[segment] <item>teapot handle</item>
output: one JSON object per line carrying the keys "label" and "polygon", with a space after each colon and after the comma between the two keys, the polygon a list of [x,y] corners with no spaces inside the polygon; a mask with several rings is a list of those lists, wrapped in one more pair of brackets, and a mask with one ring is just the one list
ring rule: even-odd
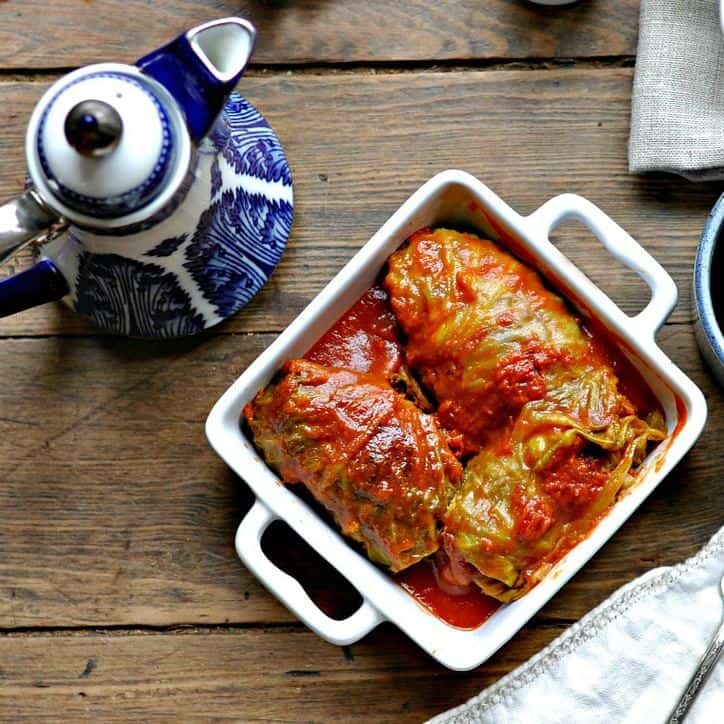
{"label": "teapot handle", "polygon": [[[31,187],[19,198],[0,206],[0,264],[29,243],[37,239],[47,239],[60,233],[66,226],[66,222],[45,206]],[[0,317],[7,316],[31,307],[60,299],[68,293],[69,289],[68,283],[53,262],[48,259],[43,259],[34,266],[0,282]]]}
{"label": "teapot handle", "polygon": [[5,317],[41,304],[60,300],[69,293],[69,287],[67,281],[55,265],[50,259],[44,258],[33,266],[0,282],[0,317]]}
{"label": "teapot handle", "polygon": [[207,134],[246,67],[253,50],[256,38],[256,30],[249,21],[237,17],[229,17],[196,26],[166,45],[139,59],[135,65],[163,85],[171,94],[183,110],[191,137],[197,143]]}

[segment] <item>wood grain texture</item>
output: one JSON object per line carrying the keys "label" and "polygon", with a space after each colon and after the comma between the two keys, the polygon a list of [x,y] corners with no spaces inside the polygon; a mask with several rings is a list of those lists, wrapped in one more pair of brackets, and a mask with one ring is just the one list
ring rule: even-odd
{"label": "wood grain texture", "polygon": [[235,14],[250,18],[259,29],[259,42],[252,62],[259,65],[344,63],[453,60],[597,57],[634,54],[637,40],[638,4],[635,0],[590,0],[570,8],[544,8],[522,0],[440,0],[431,3],[424,0],[369,0],[363,3],[353,0],[159,0],[6,0],[0,8],[0,68],[58,68],[102,61],[134,62],[137,58],[200,22]]}
{"label": "wood grain texture", "polygon": [[[0,487],[0,629],[53,626],[151,625],[290,622],[295,619],[269,596],[239,562],[233,549],[233,531],[252,500],[247,489],[212,452],[203,436],[203,422],[215,400],[272,338],[264,335],[223,335],[165,345],[104,338],[49,338],[0,341],[0,368],[12,383],[0,386],[0,457],[3,461],[3,481]],[[648,569],[684,559],[702,545],[721,523],[720,510],[710,502],[724,496],[719,457],[724,440],[722,427],[711,423],[698,446],[594,560],[541,612],[542,621],[575,620],[628,580]],[[355,609],[356,595],[290,534],[273,534],[272,554],[301,576],[329,611],[343,616]],[[663,347],[708,394],[712,421],[724,414],[722,394],[703,369],[689,325],[670,325],[660,334]]]}
{"label": "wood grain texture", "polygon": [[[248,78],[243,91],[266,113],[285,144],[295,175],[296,218],[289,246],[269,284],[249,306],[216,331],[221,332],[275,332],[283,329],[410,194],[436,172],[458,166],[476,175],[521,213],[528,213],[557,193],[577,192],[598,204],[645,246],[671,272],[679,287],[681,300],[671,320],[691,322],[691,273],[696,246],[706,215],[721,191],[720,184],[692,184],[676,177],[635,177],[627,174],[627,155],[631,69],[571,70],[505,71],[319,76],[293,74]],[[642,308],[648,295],[645,285],[631,272],[621,267],[586,230],[572,223],[555,236],[562,249],[631,314]],[[0,83],[0,107],[6,109],[0,129],[0,197],[15,194],[21,188],[24,174],[21,139],[27,117],[44,86],[32,83]],[[53,304],[0,321],[0,335],[89,334],[93,329],[61,306]],[[17,267],[28,263],[28,256],[18,260]]]}
{"label": "wood grain texture", "polygon": [[385,625],[359,643],[343,649],[326,643],[310,632],[297,629],[202,631],[123,635],[112,633],[49,634],[6,637],[2,643],[2,685],[0,689],[0,717],[5,721],[56,721],[60,715],[67,721],[176,721],[229,719],[246,722],[420,722],[471,697],[548,643],[563,630],[558,626],[528,628],[483,666],[467,673],[450,672],[433,662],[394,628]]}
{"label": "wood grain texture", "polygon": [[[267,115],[286,146],[295,175],[296,219],[290,245],[275,275],[256,300],[226,324],[195,339],[162,344],[103,337],[61,305],[50,305],[0,321],[0,462],[0,719],[4,721],[233,719],[245,721],[315,721],[418,722],[464,700],[523,662],[623,584],[656,566],[674,563],[694,553],[720,525],[721,475],[724,397],[704,368],[693,340],[690,275],[701,226],[720,191],[720,184],[691,184],[675,177],[629,177],[625,164],[632,74],[629,57],[636,51],[638,1],[590,0],[565,8],[543,8],[522,0],[367,0],[8,0],[0,3],[0,198],[17,195],[24,182],[22,139],[31,109],[58,70],[103,60],[131,61],[194,24],[232,13],[248,15],[260,28],[260,43],[240,90]],[[234,529],[253,501],[251,492],[211,451],[202,433],[212,403],[416,188],[438,170],[464,167],[524,214],[559,192],[578,192],[600,205],[662,262],[680,286],[681,302],[658,337],[665,351],[706,391],[711,419],[698,445],[594,559],[501,651],[474,672],[459,675],[441,668],[391,625],[384,624],[356,645],[342,649],[325,643],[298,623],[239,562],[233,548]],[[330,615],[347,616],[359,602],[354,589],[280,523],[263,542],[269,555],[299,580]],[[646,304],[644,283],[616,264],[588,233],[573,224],[556,233],[556,243],[631,314]],[[564,58],[605,59],[606,68],[565,66]],[[2,276],[30,263],[27,253],[0,272]],[[521,61],[521,69],[495,69],[511,60]]]}

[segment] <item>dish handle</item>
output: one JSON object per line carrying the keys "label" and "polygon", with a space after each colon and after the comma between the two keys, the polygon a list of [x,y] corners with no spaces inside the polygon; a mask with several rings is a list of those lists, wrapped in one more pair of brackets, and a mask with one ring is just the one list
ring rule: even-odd
{"label": "dish handle", "polygon": [[236,551],[242,561],[277,598],[304,623],[327,641],[337,645],[347,645],[357,641],[382,622],[384,618],[376,608],[364,597],[361,606],[348,618],[341,620],[334,619],[326,615],[312,600],[297,580],[277,567],[264,553],[261,546],[261,540],[266,529],[278,517],[257,499],[251,509],[239,525],[235,539]]}
{"label": "dish handle", "polygon": [[534,225],[542,227],[547,240],[553,229],[565,220],[576,219],[585,225],[602,243],[612,256],[635,272],[644,280],[651,290],[651,299],[645,308],[635,316],[627,315],[642,331],[652,335],[660,328],[675,306],[678,295],[677,288],[672,278],[660,264],[623,229],[598,207],[583,197],[573,194],[563,194],[550,199],[526,218]]}

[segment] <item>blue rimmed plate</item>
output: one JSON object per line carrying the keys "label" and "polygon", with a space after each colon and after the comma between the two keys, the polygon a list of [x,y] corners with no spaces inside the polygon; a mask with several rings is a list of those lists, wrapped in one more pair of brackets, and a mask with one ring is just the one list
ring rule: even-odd
{"label": "blue rimmed plate", "polygon": [[724,250],[719,242],[723,234],[722,228],[724,224],[724,193],[712,209],[703,230],[694,268],[693,293],[697,316],[695,328],[696,337],[703,356],[720,383],[724,386],[724,337],[717,317],[721,318],[724,310],[724,286],[721,277],[724,272]]}

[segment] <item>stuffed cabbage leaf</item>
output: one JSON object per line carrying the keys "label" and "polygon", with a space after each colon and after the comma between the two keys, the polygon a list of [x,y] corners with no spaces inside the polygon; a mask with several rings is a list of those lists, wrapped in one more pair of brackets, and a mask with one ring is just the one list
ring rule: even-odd
{"label": "stuffed cabbage leaf", "polygon": [[490,431],[508,423],[527,402],[544,398],[569,381],[584,378],[585,383],[571,392],[562,406],[585,426],[631,410],[631,405],[616,392],[615,374],[595,348],[561,298],[546,288],[538,274],[493,243],[470,234],[444,229],[424,229],[413,234],[406,245],[390,257],[385,283],[395,315],[407,337],[406,360],[438,402],[437,414],[443,426],[460,434],[463,452],[477,452],[490,435]]}
{"label": "stuffed cabbage leaf", "polygon": [[461,466],[449,450],[445,436],[432,416],[425,414],[396,391],[381,376],[327,367],[302,359],[287,361],[279,375],[246,406],[243,414],[266,461],[288,483],[303,483],[320,503],[333,514],[343,533],[364,544],[370,558],[398,571],[435,552],[439,546],[439,527],[454,489],[461,479]]}
{"label": "stuffed cabbage leaf", "polygon": [[632,414],[616,418],[600,426],[582,426],[575,418],[560,411],[560,399],[568,392],[578,397],[574,382],[558,393],[559,399],[534,401],[526,404],[510,429],[502,430],[497,438],[466,464],[463,483],[451,502],[445,517],[444,547],[447,554],[447,577],[461,584],[473,580],[489,595],[503,601],[514,600],[534,586],[565,553],[587,535],[600,517],[635,480],[634,469],[645,457],[649,443],[664,439],[663,421],[656,412],[645,421]]}

